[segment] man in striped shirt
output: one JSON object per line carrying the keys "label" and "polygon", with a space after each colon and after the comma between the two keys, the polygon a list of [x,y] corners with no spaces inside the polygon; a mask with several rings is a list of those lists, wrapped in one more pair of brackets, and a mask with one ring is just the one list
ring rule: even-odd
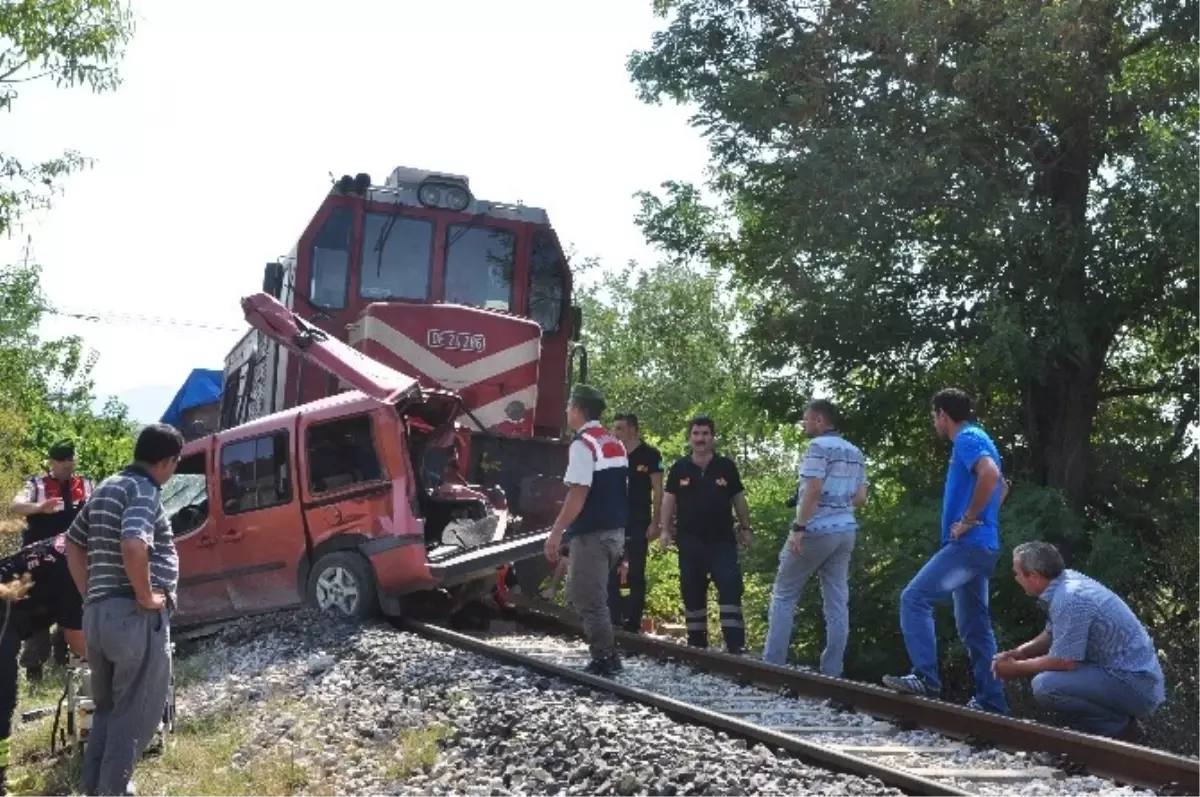
{"label": "man in striped shirt", "polygon": [[763,658],[768,663],[781,665],[786,662],[793,629],[795,610],[809,578],[816,573],[820,580],[826,629],[826,646],[821,657],[821,673],[840,678],[849,631],[849,569],[858,529],[855,509],[865,503],[867,496],[864,459],[860,450],[837,433],[838,410],[832,402],[818,398],[807,405],[803,415],[803,432],[812,439],[799,468],[800,486],[796,518],[781,554],[769,612],[768,629]]}
{"label": "man in striped shirt", "polygon": [[95,711],[83,766],[83,791],[90,796],[130,793],[130,777],[138,757],[155,732],[166,705],[171,673],[169,615],[178,580],[178,560],[171,529],[160,502],[160,488],[174,473],[184,441],[181,434],[169,425],[155,424],[142,429],[135,446],[134,463],[102,483],[67,532],[67,555],[73,580],[84,598],[83,624]]}

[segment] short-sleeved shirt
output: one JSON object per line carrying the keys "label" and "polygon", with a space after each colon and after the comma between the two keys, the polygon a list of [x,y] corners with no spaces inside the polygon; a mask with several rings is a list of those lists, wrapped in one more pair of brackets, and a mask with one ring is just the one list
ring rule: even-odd
{"label": "short-sleeved shirt", "polygon": [[50,498],[62,498],[63,508],[53,514],[35,513],[26,518],[27,526],[22,535],[22,545],[29,545],[66,532],[81,508],[92,495],[92,486],[89,480],[77,475],[64,480],[57,480],[47,473],[27,480],[17,499],[27,503],[39,504]]}
{"label": "short-sleeved shirt", "polygon": [[1122,599],[1102,584],[1076,571],[1067,569],[1051,582],[1038,598],[1048,614],[1045,630],[1051,635],[1050,656],[1096,665],[1140,691],[1150,702],[1161,703],[1165,698],[1163,676],[1152,639],[1141,622]]}
{"label": "short-sleeved shirt", "polygon": [[88,581],[87,603],[114,596],[134,597],[133,589],[125,571],[120,542],[126,539],[139,539],[147,545],[152,589],[166,593],[174,603],[178,577],[178,558],[171,529],[161,504],[159,487],[146,471],[136,466],[130,466],[100,484],[67,533],[68,541],[87,549]]}
{"label": "short-sleeved shirt", "polygon": [[706,467],[702,468],[694,462],[691,456],[682,457],[673,464],[666,479],[665,492],[675,495],[677,531],[679,538],[689,537],[708,542],[736,542],[732,510],[734,497],[742,493],[744,489],[737,467],[731,459],[715,454]]}
{"label": "short-sleeved shirt", "polygon": [[860,450],[833,431],[819,436],[811,440],[799,467],[800,490],[799,497],[802,501],[807,479],[822,479],[821,492],[815,513],[806,522],[806,532],[813,535],[856,531],[858,527],[853,504],[853,497],[866,482],[864,460]]}
{"label": "short-sleeved shirt", "polygon": [[566,539],[588,533],[624,529],[627,521],[628,498],[627,494],[628,464],[624,445],[597,421],[592,421],[581,427],[574,437],[568,451],[568,465],[563,481],[569,486],[588,486],[589,490],[580,514],[564,533]]}
{"label": "short-sleeved shirt", "polygon": [[36,632],[57,624],[62,629],[79,630],[82,626],[82,601],[70,574],[67,561],[65,533],[25,547],[0,561],[0,581],[6,584],[29,573],[33,585],[24,598],[12,603],[9,625],[20,639],[27,639]]}
{"label": "short-sleeved shirt", "polygon": [[651,475],[663,472],[661,453],[655,447],[642,443],[627,454],[629,469],[628,490],[629,508],[629,524],[647,525],[652,516],[652,490]]}
{"label": "short-sleeved shirt", "polygon": [[[978,476],[973,470],[979,460],[986,456],[992,459],[997,469],[1001,469],[1001,459],[994,443],[982,428],[974,424],[966,424],[960,429],[953,442],[945,483],[941,529],[941,540],[944,545],[953,539],[950,533],[951,526],[961,519],[968,507],[976,485]],[[991,499],[977,518],[979,524],[970,529],[959,538],[959,544],[977,545],[994,551],[999,550],[998,516],[1002,490],[998,485]]]}

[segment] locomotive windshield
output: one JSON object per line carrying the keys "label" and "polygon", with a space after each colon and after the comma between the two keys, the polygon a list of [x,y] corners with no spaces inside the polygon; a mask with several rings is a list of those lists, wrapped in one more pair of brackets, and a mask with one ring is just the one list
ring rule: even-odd
{"label": "locomotive windshield", "polygon": [[448,302],[507,311],[512,309],[513,277],[515,262],[515,236],[511,232],[497,228],[455,224],[448,227],[445,264],[445,298]]}
{"label": "locomotive windshield", "polygon": [[394,299],[425,300],[429,298],[429,290],[434,224],[426,220],[379,213],[367,213],[365,217],[361,265],[360,295],[364,298],[376,301]]}

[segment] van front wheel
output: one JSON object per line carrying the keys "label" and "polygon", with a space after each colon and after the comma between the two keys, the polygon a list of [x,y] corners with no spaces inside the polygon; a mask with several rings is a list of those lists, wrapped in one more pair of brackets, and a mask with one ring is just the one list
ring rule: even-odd
{"label": "van front wheel", "polygon": [[308,577],[308,604],[322,611],[347,618],[361,619],[373,615],[377,608],[377,594],[375,580],[369,564],[360,556],[354,553],[342,551],[330,553],[320,558]]}

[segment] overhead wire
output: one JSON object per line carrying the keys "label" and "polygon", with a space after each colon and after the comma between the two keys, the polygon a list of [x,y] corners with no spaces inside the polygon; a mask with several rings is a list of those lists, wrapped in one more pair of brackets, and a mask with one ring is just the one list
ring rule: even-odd
{"label": "overhead wire", "polygon": [[245,332],[249,327],[237,327],[187,319],[167,318],[120,312],[85,310],[74,310],[47,306],[46,312],[51,315],[93,323],[110,324],[120,324],[138,326],[174,326],[214,332]]}

